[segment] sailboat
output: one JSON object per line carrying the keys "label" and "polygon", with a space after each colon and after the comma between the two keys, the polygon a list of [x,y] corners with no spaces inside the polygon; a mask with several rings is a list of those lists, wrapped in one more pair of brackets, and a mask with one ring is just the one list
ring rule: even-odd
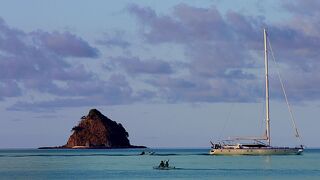
{"label": "sailboat", "polygon": [[[296,147],[277,147],[271,145],[270,128],[269,100],[269,90],[268,59],[267,32],[264,28],[264,50],[265,72],[265,84],[266,92],[265,96],[266,110],[266,133],[261,137],[238,137],[217,143],[212,143],[211,141],[212,146],[210,152],[211,155],[298,155],[302,153],[304,148],[303,145]],[[293,119],[294,128],[295,126],[296,137],[300,137],[298,132]],[[249,141],[252,143],[235,143],[235,141]],[[287,103],[288,107],[292,116],[288,101]],[[281,78],[280,81],[282,84]],[[286,98],[286,93],[285,96]],[[287,102],[287,97],[286,100]]]}

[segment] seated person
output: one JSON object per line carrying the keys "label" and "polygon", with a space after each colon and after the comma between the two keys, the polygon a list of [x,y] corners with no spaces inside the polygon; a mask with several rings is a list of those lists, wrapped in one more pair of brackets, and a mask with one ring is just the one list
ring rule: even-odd
{"label": "seated person", "polygon": [[159,165],[159,167],[164,167],[165,166],[164,161],[161,161]]}
{"label": "seated person", "polygon": [[167,161],[165,161],[165,167],[169,167],[169,160]]}

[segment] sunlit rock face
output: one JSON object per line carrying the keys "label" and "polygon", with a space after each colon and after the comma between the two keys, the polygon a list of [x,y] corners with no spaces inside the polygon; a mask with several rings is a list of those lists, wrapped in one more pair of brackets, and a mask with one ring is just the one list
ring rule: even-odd
{"label": "sunlit rock face", "polygon": [[125,129],[121,124],[114,121],[105,116],[96,109],[91,109],[88,115],[82,117],[78,125],[72,128],[73,134],[69,138],[67,144],[64,146],[67,148],[82,148],[80,147],[87,148],[129,148],[135,146],[130,145],[129,136],[128,132]]}

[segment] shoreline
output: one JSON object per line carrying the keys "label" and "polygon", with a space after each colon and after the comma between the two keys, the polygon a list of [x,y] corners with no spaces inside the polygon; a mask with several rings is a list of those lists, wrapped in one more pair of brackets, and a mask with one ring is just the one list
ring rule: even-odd
{"label": "shoreline", "polygon": [[112,147],[98,146],[94,147],[80,146],[69,147],[62,146],[58,146],[54,147],[39,147],[35,149],[145,149],[149,147],[143,146],[134,146],[118,147]]}

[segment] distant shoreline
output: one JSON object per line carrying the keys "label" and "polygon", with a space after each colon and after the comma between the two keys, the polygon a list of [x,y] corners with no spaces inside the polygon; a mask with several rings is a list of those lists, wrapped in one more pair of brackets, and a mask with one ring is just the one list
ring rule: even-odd
{"label": "distant shoreline", "polygon": [[67,147],[63,146],[60,146],[56,147],[39,147],[36,149],[145,149],[148,147],[144,146],[136,146],[120,147],[111,147],[99,146],[93,147],[81,146]]}
{"label": "distant shoreline", "polygon": [[[176,150],[183,149],[187,149],[191,150],[196,149],[210,149],[210,147],[149,147],[142,146],[138,147],[135,148],[133,147],[117,148],[86,148],[89,149],[124,149],[157,149],[161,150],[172,149],[178,149]],[[0,150],[28,150],[45,149],[66,149],[72,150],[72,148],[68,148],[50,147],[7,147],[9,148],[2,147],[4,148],[0,148]],[[307,147],[309,148],[305,148],[305,150],[320,150],[320,147]],[[77,150],[79,149],[74,149]]]}

